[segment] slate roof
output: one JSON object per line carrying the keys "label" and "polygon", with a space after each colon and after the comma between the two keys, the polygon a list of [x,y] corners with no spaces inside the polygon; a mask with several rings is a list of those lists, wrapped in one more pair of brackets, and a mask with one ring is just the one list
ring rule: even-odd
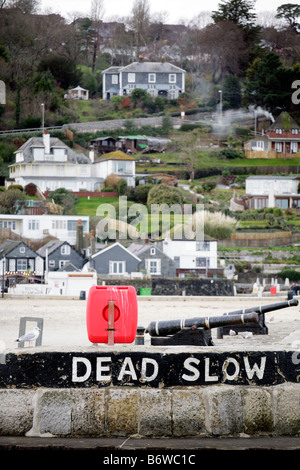
{"label": "slate roof", "polygon": [[135,62],[123,67],[121,71],[132,72],[156,73],[176,73],[181,72],[185,73],[185,70],[182,69],[170,63],[166,62]]}
{"label": "slate roof", "polygon": [[274,130],[279,128],[287,131],[293,129],[300,129],[300,127],[292,117],[286,112],[282,112],[277,118],[273,124],[269,127],[269,130]]}
{"label": "slate roof", "polygon": [[[69,147],[63,142],[59,139],[54,137],[50,137],[50,152],[52,148],[62,148],[66,150],[68,163],[74,163],[88,164],[90,163],[90,159],[82,153],[77,153]],[[25,162],[29,163],[33,161],[33,155],[32,148],[44,148],[45,146],[42,137],[31,137],[16,151],[13,153],[18,153],[23,152],[24,160]],[[43,164],[48,162],[43,160]]]}

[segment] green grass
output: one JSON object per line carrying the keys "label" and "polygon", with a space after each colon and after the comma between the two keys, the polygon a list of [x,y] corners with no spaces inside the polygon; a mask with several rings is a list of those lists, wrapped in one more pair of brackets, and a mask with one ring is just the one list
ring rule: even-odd
{"label": "green grass", "polygon": [[75,208],[76,215],[95,216],[96,216],[96,212],[99,205],[102,204],[110,204],[118,202],[118,197],[107,197],[93,198],[87,199],[89,198],[80,197],[82,198],[78,198],[78,202],[76,203]]}

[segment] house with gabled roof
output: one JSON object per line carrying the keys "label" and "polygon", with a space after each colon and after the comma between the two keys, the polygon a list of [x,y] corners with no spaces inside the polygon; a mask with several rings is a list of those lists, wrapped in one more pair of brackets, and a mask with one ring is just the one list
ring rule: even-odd
{"label": "house with gabled roof", "polygon": [[263,131],[262,135],[258,135],[247,141],[244,146],[246,158],[264,158],[268,159],[281,158],[293,158],[296,156],[300,157],[300,125],[286,112],[282,112],[269,128]]}
{"label": "house with gabled roof", "polygon": [[14,284],[19,280],[25,278],[33,280],[41,280],[44,274],[44,266],[42,257],[25,243],[26,242],[8,239],[0,244],[0,272],[3,277],[6,288]]}
{"label": "house with gabled roof", "polygon": [[25,142],[15,153],[15,162],[9,166],[9,178],[7,178],[5,183],[6,187],[12,184],[18,184],[24,187],[29,183],[33,183],[39,188],[41,192],[50,191],[60,188],[64,188],[70,191],[78,192],[82,190],[93,191],[100,188],[101,183],[104,183],[104,178],[93,176],[93,164],[92,160],[81,152],[76,152],[59,139],[55,137],[51,137],[49,133],[44,132],[42,137],[32,137]]}
{"label": "house with gabled roof", "polygon": [[139,265],[139,269],[146,270],[149,275],[153,277],[170,278],[176,278],[176,268],[175,261],[165,254],[162,249],[157,246],[157,244],[147,243],[132,243],[128,248],[129,251],[139,257],[141,261]]}
{"label": "house with gabled roof", "polygon": [[100,178],[100,174],[105,180],[108,175],[114,174],[124,179],[129,187],[135,187],[135,158],[130,155],[123,152],[119,150],[116,151],[104,154],[99,157],[95,159],[94,164],[94,169],[93,169],[95,176]]}
{"label": "house with gabled roof", "polygon": [[118,242],[115,242],[92,255],[89,263],[89,267],[95,269],[97,273],[101,276],[120,277],[129,276],[132,272],[137,272],[141,259]]}
{"label": "house with gabled roof", "polygon": [[176,99],[181,93],[185,92],[185,70],[163,60],[160,62],[145,62],[141,60],[122,67],[110,67],[102,72],[103,78],[103,99],[108,100],[113,96],[123,96],[130,95],[134,89],[138,88],[144,90],[153,97],[161,96],[171,99]]}
{"label": "house with gabled roof", "polygon": [[86,262],[87,261],[84,256],[80,254],[77,250],[66,241],[52,240],[47,243],[38,250],[37,251],[38,255],[43,258],[45,266],[45,271],[56,271],[68,266],[68,270],[72,270],[72,266],[76,269],[81,270]]}

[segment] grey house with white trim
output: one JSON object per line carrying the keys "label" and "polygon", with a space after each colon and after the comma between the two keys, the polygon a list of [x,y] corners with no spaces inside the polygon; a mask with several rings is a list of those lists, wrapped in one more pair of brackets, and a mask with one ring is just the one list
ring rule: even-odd
{"label": "grey house with white trim", "polygon": [[90,264],[90,268],[94,268],[98,274],[103,275],[107,275],[119,277],[129,275],[133,272],[137,272],[140,261],[141,261],[139,257],[132,253],[118,242],[110,245],[91,256]]}
{"label": "grey house with white trim", "polygon": [[38,255],[44,259],[45,266],[45,270],[51,271],[55,271],[62,270],[64,267],[69,266],[69,268],[73,266],[75,270],[81,270],[86,262],[86,259],[66,241],[58,241],[54,240],[47,243],[38,250],[37,251]]}
{"label": "grey house with white trim", "polygon": [[108,100],[113,96],[129,96],[135,88],[142,89],[154,97],[160,96],[170,99],[176,99],[181,93],[185,92],[185,70],[165,61],[157,62],[148,62],[138,61],[123,67],[110,67],[102,72],[103,78],[103,99]]}
{"label": "grey house with white trim", "polygon": [[153,244],[148,243],[144,244],[138,243],[132,243],[128,248],[129,251],[139,257],[141,261],[139,265],[139,269],[145,269],[150,276],[157,278],[157,277],[164,278],[176,278],[176,266],[175,261],[168,256],[157,246]]}

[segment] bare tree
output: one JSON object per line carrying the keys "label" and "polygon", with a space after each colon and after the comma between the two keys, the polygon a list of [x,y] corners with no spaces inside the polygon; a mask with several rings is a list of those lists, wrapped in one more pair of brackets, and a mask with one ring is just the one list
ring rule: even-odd
{"label": "bare tree", "polygon": [[102,18],[104,14],[104,1],[102,0],[92,0],[91,7],[91,12],[92,28],[94,29],[93,48],[92,68],[92,72],[94,72],[95,68],[96,61],[98,48],[99,48],[99,27],[102,20]]}
{"label": "bare tree", "polygon": [[138,59],[140,55],[140,50],[143,43],[146,47],[146,39],[150,21],[150,7],[149,0],[135,0],[133,6],[132,11],[132,15],[130,23],[131,27],[134,32],[135,36],[136,54],[136,58]]}

